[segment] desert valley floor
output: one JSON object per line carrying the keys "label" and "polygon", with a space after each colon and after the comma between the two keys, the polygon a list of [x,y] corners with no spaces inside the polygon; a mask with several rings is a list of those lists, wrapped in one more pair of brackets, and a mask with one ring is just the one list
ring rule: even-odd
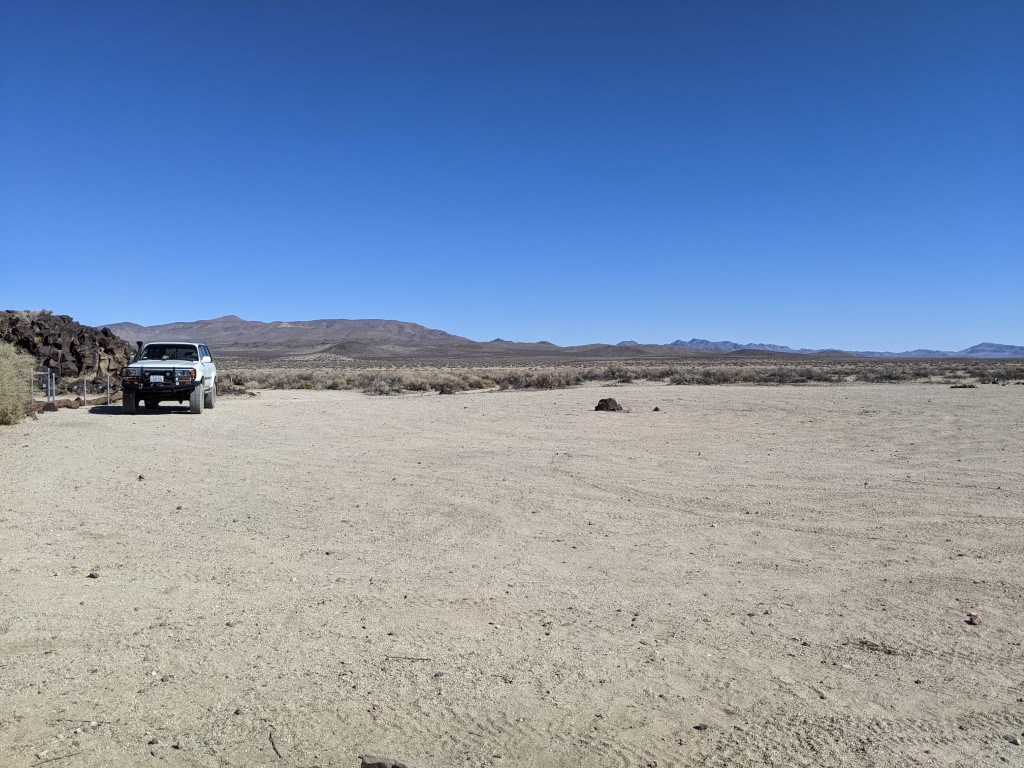
{"label": "desert valley floor", "polygon": [[[12,768],[111,766],[356,766],[367,752],[403,760],[412,766],[1024,766],[1024,386],[863,385],[788,387],[684,387],[647,384],[548,391],[373,397],[348,392],[266,391],[255,397],[224,398],[199,417],[169,406],[129,418],[115,408],[64,410],[0,429],[0,765]],[[611,396],[630,411],[594,413],[598,398]]]}

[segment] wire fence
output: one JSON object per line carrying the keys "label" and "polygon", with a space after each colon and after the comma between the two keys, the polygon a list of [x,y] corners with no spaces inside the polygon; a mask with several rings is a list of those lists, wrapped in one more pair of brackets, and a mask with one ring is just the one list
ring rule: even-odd
{"label": "wire fence", "polygon": [[[37,398],[37,391],[41,394],[44,400],[49,403],[57,401],[58,385],[66,392],[80,394],[83,404],[87,404],[90,392],[90,383],[88,377],[69,379],[60,377],[55,371],[44,369],[33,371],[30,377],[31,402],[35,402]],[[95,394],[106,394],[106,404],[110,405],[115,380],[107,373],[105,381],[93,379],[92,390]]]}
{"label": "wire fence", "polygon": [[53,402],[56,398],[56,374],[48,370],[38,370],[33,372],[30,378],[31,399],[34,403],[36,399],[36,391],[37,387],[43,391],[46,402]]}

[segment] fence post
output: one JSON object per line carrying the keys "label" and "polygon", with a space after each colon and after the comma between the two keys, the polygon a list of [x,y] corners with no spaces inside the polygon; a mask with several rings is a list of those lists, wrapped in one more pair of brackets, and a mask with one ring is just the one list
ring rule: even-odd
{"label": "fence post", "polygon": [[107,406],[111,405],[110,381],[110,377],[107,373],[106,380],[106,390]]}
{"label": "fence post", "polygon": [[87,406],[88,395],[88,391],[87,378],[83,376],[83,406]]}

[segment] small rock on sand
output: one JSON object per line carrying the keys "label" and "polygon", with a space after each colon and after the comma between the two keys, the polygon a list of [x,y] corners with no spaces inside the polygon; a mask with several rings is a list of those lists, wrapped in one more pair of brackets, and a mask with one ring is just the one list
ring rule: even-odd
{"label": "small rock on sand", "polygon": [[374,756],[367,755],[361,757],[361,763],[360,768],[413,768],[403,762],[387,758],[383,758]]}

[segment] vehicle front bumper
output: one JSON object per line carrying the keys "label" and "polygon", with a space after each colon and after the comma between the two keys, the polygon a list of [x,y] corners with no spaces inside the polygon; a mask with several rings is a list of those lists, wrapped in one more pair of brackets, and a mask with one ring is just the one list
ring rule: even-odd
{"label": "vehicle front bumper", "polygon": [[126,376],[122,374],[121,378],[123,387],[144,394],[164,394],[171,395],[190,391],[195,388],[197,383],[190,370],[187,375],[181,375],[181,369],[176,373],[175,369],[144,369],[140,375],[134,376]]}

